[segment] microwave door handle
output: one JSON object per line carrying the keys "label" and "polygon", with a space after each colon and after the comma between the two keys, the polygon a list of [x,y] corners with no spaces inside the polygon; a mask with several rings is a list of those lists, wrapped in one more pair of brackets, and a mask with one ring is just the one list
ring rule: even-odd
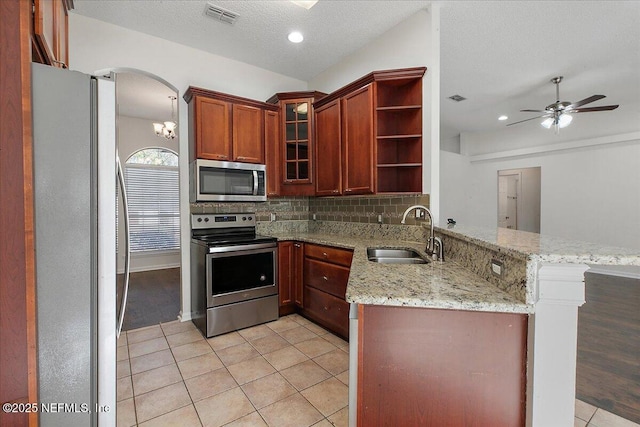
{"label": "microwave door handle", "polygon": [[254,196],[258,195],[258,172],[259,171],[255,170],[253,172],[253,194]]}

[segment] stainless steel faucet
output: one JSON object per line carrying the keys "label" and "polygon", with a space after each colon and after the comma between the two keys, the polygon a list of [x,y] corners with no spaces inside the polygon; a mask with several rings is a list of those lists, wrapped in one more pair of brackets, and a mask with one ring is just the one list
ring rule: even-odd
{"label": "stainless steel faucet", "polygon": [[430,232],[425,251],[431,256],[435,258],[440,261],[444,261],[444,253],[443,244],[442,240],[438,237],[434,237],[434,222],[433,217],[429,209],[422,205],[414,205],[407,208],[404,213],[400,224],[405,224],[407,216],[412,210],[416,209],[420,209],[424,210],[429,218],[430,222]]}

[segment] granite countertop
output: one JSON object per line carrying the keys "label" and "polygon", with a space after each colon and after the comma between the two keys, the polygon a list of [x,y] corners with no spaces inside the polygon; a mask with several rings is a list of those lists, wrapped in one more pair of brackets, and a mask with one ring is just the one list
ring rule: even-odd
{"label": "granite countertop", "polygon": [[503,228],[486,228],[456,225],[452,228],[444,228],[436,227],[437,232],[445,235],[449,235],[493,250],[497,250],[516,257],[524,257],[530,262],[537,263],[611,265],[631,265],[640,266],[640,251],[633,249],[600,245],[588,242],[577,241],[534,233]]}
{"label": "granite countertop", "polygon": [[453,261],[439,262],[435,261],[425,264],[381,264],[368,261],[366,251],[368,247],[414,248],[426,259],[425,243],[387,239],[368,239],[339,235],[301,232],[297,233],[288,233],[267,233],[279,240],[292,240],[350,249],[354,251],[346,295],[347,302],[363,304],[401,306],[495,312],[524,313],[532,313],[532,307],[520,301],[479,276]]}

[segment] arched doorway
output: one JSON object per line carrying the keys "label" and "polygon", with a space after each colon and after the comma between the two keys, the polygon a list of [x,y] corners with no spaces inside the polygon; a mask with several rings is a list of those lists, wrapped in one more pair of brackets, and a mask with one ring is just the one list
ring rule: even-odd
{"label": "arched doorway", "polygon": [[[175,320],[179,317],[181,304],[181,271],[179,180],[179,128],[177,90],[161,78],[139,70],[121,68],[107,71],[115,78],[116,88],[118,154],[122,162],[127,191],[131,213],[130,218],[131,252],[128,300],[124,316],[123,330],[130,330]],[[155,188],[172,192],[174,199],[170,204],[157,204],[162,200],[166,200],[167,194],[160,195],[150,187],[160,179],[164,180],[164,187]],[[177,126],[171,135],[154,131],[154,123],[164,124],[171,121]],[[118,273],[123,273],[125,254],[124,250],[118,252]],[[126,248],[121,243],[124,232],[123,221],[118,222],[118,247]],[[170,206],[172,210],[168,217],[166,208]]]}

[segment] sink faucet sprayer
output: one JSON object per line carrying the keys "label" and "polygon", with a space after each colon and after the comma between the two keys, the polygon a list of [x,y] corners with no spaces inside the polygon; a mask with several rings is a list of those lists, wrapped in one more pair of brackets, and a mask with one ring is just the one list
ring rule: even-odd
{"label": "sink faucet sprayer", "polygon": [[440,261],[444,261],[444,255],[443,244],[442,240],[438,237],[434,237],[434,224],[433,217],[429,209],[422,205],[414,205],[407,208],[404,213],[401,221],[401,225],[406,223],[406,218],[409,212],[415,209],[421,209],[425,211],[429,218],[430,222],[430,232],[425,251],[433,258]]}

